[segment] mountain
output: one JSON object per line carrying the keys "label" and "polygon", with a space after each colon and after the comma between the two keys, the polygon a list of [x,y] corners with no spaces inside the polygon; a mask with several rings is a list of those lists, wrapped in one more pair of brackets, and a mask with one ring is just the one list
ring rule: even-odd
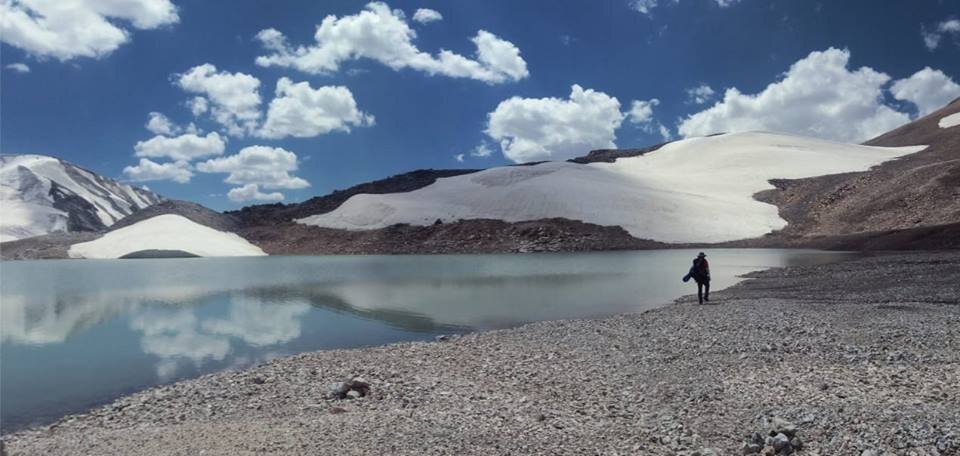
{"label": "mountain", "polygon": [[886,162],[865,172],[854,172],[800,179],[777,179],[772,182],[775,188],[757,195],[757,199],[776,205],[788,225],[774,235],[754,245],[795,245],[847,249],[927,248],[960,248],[960,126],[949,123],[950,119],[960,115],[960,98],[941,109],[926,116],[866,142],[870,146],[896,147],[921,144],[928,146],[920,152]]}
{"label": "mountain", "polygon": [[147,190],[120,183],[59,159],[40,155],[0,155],[0,204],[3,210],[0,219],[0,242],[9,241],[57,232],[100,231],[138,210],[160,202],[163,198]]}
{"label": "mountain", "polygon": [[[110,233],[135,228],[119,234],[60,233],[3,243],[2,258],[62,258],[72,256],[119,257],[123,256],[259,254],[254,249],[270,254],[455,253],[578,251],[684,247],[802,247],[859,250],[960,248],[960,103],[959,99],[938,111],[858,146],[762,131],[686,139],[639,149],[600,150],[570,161],[533,163],[480,170],[418,170],[359,185],[298,203],[258,205],[222,214],[191,202],[155,199],[109,227]],[[66,184],[23,185],[37,169],[63,163],[53,158],[32,156],[18,160],[46,162],[46,166],[14,164],[17,160],[4,157],[4,193],[49,196],[50,206],[64,198]],[[200,252],[186,234],[167,244],[152,242],[161,233],[198,233],[200,228],[213,229],[202,236],[224,247]],[[90,211],[66,218],[85,221],[98,212]],[[78,168],[67,173],[93,174]],[[6,177],[15,168],[18,180]]]}
{"label": "mountain", "polygon": [[517,222],[559,217],[604,226],[620,226],[634,237],[669,243],[712,243],[757,237],[785,227],[788,223],[779,216],[776,207],[753,199],[753,194],[773,188],[769,181],[778,178],[802,178],[866,170],[885,161],[921,151],[924,146],[890,148],[843,144],[803,137],[760,132],[750,132],[680,140],[640,155],[617,158],[612,162],[575,163],[567,162],[547,162],[531,166],[491,168],[480,172],[440,179],[432,184],[410,192],[383,194],[357,194],[332,211],[299,219],[298,223],[326,228],[352,230],[381,229],[394,224],[429,225],[438,220],[446,224],[461,219],[492,219]]}
{"label": "mountain", "polygon": [[234,233],[217,230],[176,214],[164,214],[144,219],[132,224],[114,229],[97,239],[72,245],[67,252],[71,258],[132,258],[206,256],[261,256],[265,254],[261,249]]}

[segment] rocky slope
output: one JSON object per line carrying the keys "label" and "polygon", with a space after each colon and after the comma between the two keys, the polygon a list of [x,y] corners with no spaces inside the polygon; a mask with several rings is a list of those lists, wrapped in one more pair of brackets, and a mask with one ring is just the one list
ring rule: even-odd
{"label": "rocky slope", "polygon": [[666,244],[634,238],[620,227],[607,227],[564,219],[546,219],[527,222],[508,223],[498,220],[475,219],[425,226],[397,225],[375,230],[353,231],[314,227],[291,222],[257,226],[242,229],[237,233],[272,255],[283,254],[419,254],[436,253],[561,252],[668,248]]}
{"label": "rocky slope", "polygon": [[326,213],[338,208],[341,204],[351,197],[358,194],[379,194],[409,192],[432,184],[439,178],[448,177],[477,172],[479,169],[445,169],[441,170],[427,169],[422,169],[356,185],[344,190],[336,190],[327,195],[311,198],[300,203],[285,204],[279,203],[248,206],[236,211],[227,212],[226,214],[237,218],[246,226],[257,226],[268,225],[280,222],[286,222],[312,215]]}
{"label": "rocky slope", "polygon": [[868,171],[793,180],[774,180],[775,189],[757,194],[757,199],[779,206],[780,216],[790,223],[772,238],[762,242],[796,245],[836,244],[858,246],[865,239],[872,239],[863,246],[875,248],[897,248],[904,239],[910,238],[913,245],[919,238],[925,238],[925,243],[933,247],[957,248],[960,219],[960,127],[943,128],[939,126],[941,118],[960,112],[960,98],[940,110],[864,143],[875,146],[929,145],[924,151],[884,163]]}
{"label": "rocky slope", "polygon": [[138,210],[160,202],[162,198],[156,194],[144,189],[120,183],[59,159],[40,155],[0,155],[0,202],[3,206],[3,216],[0,220],[0,242],[14,240],[56,232],[100,231]]}

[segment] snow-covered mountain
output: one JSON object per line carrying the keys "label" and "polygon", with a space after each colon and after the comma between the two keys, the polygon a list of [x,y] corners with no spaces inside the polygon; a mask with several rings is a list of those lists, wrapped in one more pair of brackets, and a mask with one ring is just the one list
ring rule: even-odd
{"label": "snow-covered mountain", "polygon": [[776,206],[755,200],[754,193],[775,188],[768,182],[772,179],[793,179],[866,170],[885,161],[923,150],[925,146],[899,147],[875,147],[844,144],[803,137],[760,132],[750,132],[680,140],[640,156],[621,158],[612,163],[590,163],[550,162],[529,166],[498,167],[475,173],[438,179],[435,183],[411,192],[384,194],[360,194],[353,196],[333,211],[299,219],[299,223],[321,227],[354,230],[378,229],[399,223],[428,226],[438,219],[445,223],[463,219],[497,219],[513,222],[560,217],[602,225],[620,225],[635,237],[673,243],[700,242],[718,242],[757,237],[786,226]]}
{"label": "snow-covered mountain", "polygon": [[153,192],[117,182],[53,157],[38,155],[0,155],[0,235],[0,242],[22,239],[54,232],[102,230],[135,211],[159,202],[163,199]]}
{"label": "snow-covered mountain", "polygon": [[219,230],[200,224],[180,215],[172,214],[165,214],[146,219],[111,231],[98,239],[92,241],[71,245],[68,255],[72,258],[119,258],[138,253],[174,252],[206,257],[241,256],[261,256],[266,255],[261,249],[236,234]]}

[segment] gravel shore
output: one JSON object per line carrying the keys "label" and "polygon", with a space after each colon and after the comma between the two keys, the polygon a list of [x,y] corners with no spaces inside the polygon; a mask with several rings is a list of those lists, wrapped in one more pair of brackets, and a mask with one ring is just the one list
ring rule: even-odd
{"label": "gravel shore", "polygon": [[[472,334],[431,343],[406,343],[366,349],[316,352],[281,359],[244,371],[213,374],[133,394],[89,413],[2,438],[7,454],[223,454],[583,454],[724,455],[783,448],[782,453],[833,455],[960,455],[960,252],[882,255],[829,265],[771,270],[753,274],[754,279],[713,295],[710,305],[697,306],[688,297],[658,310],[603,319],[542,322],[513,329]],[[362,398],[330,399],[331,384],[356,377],[370,385]]]}

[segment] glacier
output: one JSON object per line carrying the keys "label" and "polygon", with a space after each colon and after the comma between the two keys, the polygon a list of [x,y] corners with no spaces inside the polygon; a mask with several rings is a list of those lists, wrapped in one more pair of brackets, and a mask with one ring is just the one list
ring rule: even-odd
{"label": "glacier", "polygon": [[331,212],[298,219],[299,223],[330,228],[354,230],[376,229],[399,223],[427,225],[436,221],[453,222],[459,219],[489,218],[514,222],[560,217],[608,226],[619,225],[635,237],[673,243],[696,242],[720,242],[757,237],[785,227],[787,222],[778,216],[778,207],[753,199],[754,193],[773,188],[770,179],[794,179],[865,170],[888,160],[923,150],[926,146],[890,148],[846,144],[798,136],[765,132],[745,132],[679,140],[641,156],[618,159],[612,163],[547,162],[535,165],[498,167],[470,174],[438,179],[434,184],[406,193],[355,195]]}

